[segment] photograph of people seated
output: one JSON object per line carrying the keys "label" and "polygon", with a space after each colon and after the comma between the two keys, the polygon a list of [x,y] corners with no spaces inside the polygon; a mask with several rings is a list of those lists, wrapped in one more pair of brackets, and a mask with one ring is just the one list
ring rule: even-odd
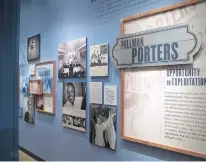
{"label": "photograph of people seated", "polygon": [[68,83],[64,83],[63,86],[63,111],[62,118],[63,126],[66,127],[72,128],[77,130],[85,132],[86,128],[85,130],[86,109],[86,83],[84,82],[70,82]]}
{"label": "photograph of people seated", "polygon": [[78,117],[70,115],[64,114],[63,115],[62,121],[65,125],[69,125],[71,127],[76,127],[86,129],[85,120],[85,118]]}
{"label": "photograph of people seated", "polygon": [[95,46],[91,47],[91,54],[90,63],[90,67],[101,66],[107,66],[108,64],[108,45],[102,45],[98,46]]}
{"label": "photograph of people seated", "polygon": [[24,97],[24,119],[26,122],[34,124],[34,118],[35,110],[34,99],[35,101],[34,97]]}
{"label": "photograph of people seated", "polygon": [[114,150],[116,149],[116,108],[111,107],[107,106],[99,105],[90,105],[90,142],[99,146],[108,148]]}
{"label": "photograph of people seated", "polygon": [[58,48],[58,55],[59,67],[58,76],[61,78],[80,77],[85,77],[86,75],[86,38],[82,38],[80,39],[71,41],[60,44]]}
{"label": "photograph of people seated", "polygon": [[91,46],[90,49],[90,73],[91,77],[95,77],[108,76],[108,44],[101,44],[103,45],[99,45]]}

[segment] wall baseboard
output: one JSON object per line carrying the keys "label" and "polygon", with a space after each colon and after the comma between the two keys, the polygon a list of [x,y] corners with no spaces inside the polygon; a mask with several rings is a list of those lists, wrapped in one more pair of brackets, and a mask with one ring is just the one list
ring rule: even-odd
{"label": "wall baseboard", "polygon": [[46,161],[44,160],[32,153],[26,149],[20,146],[19,145],[19,150],[21,150],[23,152],[37,161]]}

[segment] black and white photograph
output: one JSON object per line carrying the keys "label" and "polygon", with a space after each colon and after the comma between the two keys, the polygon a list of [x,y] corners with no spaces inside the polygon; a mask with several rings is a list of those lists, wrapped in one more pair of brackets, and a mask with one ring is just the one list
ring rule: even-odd
{"label": "black and white photograph", "polygon": [[36,95],[36,101],[35,99],[36,103],[36,109],[39,110],[43,110],[44,106],[44,104],[43,95]]}
{"label": "black and white photograph", "polygon": [[116,107],[106,106],[100,105],[96,105],[92,104],[91,106],[90,104],[90,141],[91,143],[96,145],[114,150],[116,150]]}
{"label": "black and white photograph", "polygon": [[92,77],[99,76],[108,76],[108,44],[101,44],[103,45],[99,45],[91,46],[90,49],[90,72]]}
{"label": "black and white photograph", "polygon": [[75,128],[79,128],[79,130],[84,129],[86,129],[85,118],[78,117],[70,115],[64,114],[63,113],[62,122],[66,125],[67,125],[72,128],[77,129]]}
{"label": "black and white photograph", "polygon": [[63,126],[84,132],[86,131],[85,120],[86,122],[86,83],[84,82],[69,82],[67,83],[63,83],[63,109],[62,118]]}
{"label": "black and white photograph", "polygon": [[26,122],[34,124],[35,122],[35,98],[33,97],[24,97],[24,119]]}
{"label": "black and white photograph", "polygon": [[71,41],[65,42],[59,45],[58,50],[58,62],[59,60],[58,74],[59,78],[66,78],[81,77],[85,77],[86,75],[86,53],[87,55],[86,48],[86,38],[87,37]]}
{"label": "black and white photograph", "polygon": [[40,34],[33,36],[29,38],[28,39],[28,45],[27,49],[28,47],[27,54],[27,60],[28,62],[33,61],[39,60],[40,58]]}

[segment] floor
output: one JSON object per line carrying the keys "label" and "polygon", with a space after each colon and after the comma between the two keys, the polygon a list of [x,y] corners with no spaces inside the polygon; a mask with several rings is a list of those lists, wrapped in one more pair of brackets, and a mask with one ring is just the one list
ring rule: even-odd
{"label": "floor", "polygon": [[35,160],[23,152],[19,150],[19,161],[37,161]]}

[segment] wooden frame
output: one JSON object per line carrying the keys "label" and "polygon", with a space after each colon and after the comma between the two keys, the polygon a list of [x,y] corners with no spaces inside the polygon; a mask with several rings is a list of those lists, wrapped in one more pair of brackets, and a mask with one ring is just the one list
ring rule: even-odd
{"label": "wooden frame", "polygon": [[[53,70],[52,85],[52,93],[44,93],[43,91],[43,97],[46,95],[50,95],[52,96],[53,104],[52,103],[53,107],[53,112],[46,112],[48,111],[40,110],[36,109],[37,111],[53,115],[55,114],[56,104],[56,95],[55,97],[56,91],[56,62],[54,61],[49,61],[45,62],[37,63],[35,67],[35,77],[37,77],[37,71],[36,73],[37,67],[38,66],[40,66],[52,64]],[[44,104],[42,105],[44,106]],[[44,107],[42,108],[44,109]]]}
{"label": "wooden frame", "polygon": [[[206,154],[199,153],[187,150],[177,148],[164,145],[151,142],[137,139],[125,136],[124,133],[124,71],[126,70],[122,69],[121,70],[121,131],[120,129],[121,136],[123,139],[131,141],[136,142],[147,145],[164,149],[190,155],[199,157],[204,158],[206,158]],[[171,6],[169,6],[162,8],[154,10],[141,14],[135,16],[131,16],[122,20],[120,25],[121,31],[120,29],[120,33],[122,37],[124,34],[124,24],[127,22],[143,18],[149,16],[164,12],[190,5],[200,2],[202,1],[200,0],[187,0],[187,1],[175,4]]]}
{"label": "wooden frame", "polygon": [[[29,86],[28,90],[29,94],[40,95],[42,94],[42,81],[40,80],[29,80]],[[39,89],[40,87],[40,92],[39,93],[35,93],[31,92],[31,89],[30,84],[32,84],[33,83],[39,83],[40,85]]]}

